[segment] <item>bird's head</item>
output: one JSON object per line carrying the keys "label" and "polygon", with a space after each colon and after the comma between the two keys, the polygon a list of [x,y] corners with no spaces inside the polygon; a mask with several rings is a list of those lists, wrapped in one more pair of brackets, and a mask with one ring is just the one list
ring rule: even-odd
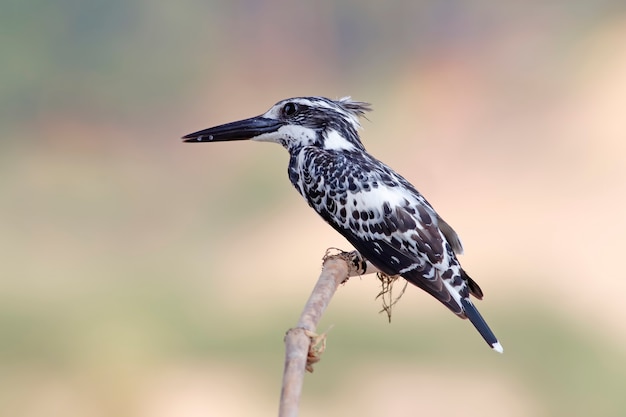
{"label": "bird's head", "polygon": [[348,151],[353,150],[363,150],[357,131],[360,126],[359,119],[365,112],[370,110],[370,104],[353,101],[348,97],[337,100],[332,100],[321,97],[300,97],[283,100],[277,103],[265,113],[259,116],[221,125],[196,132],[183,137],[185,142],[211,142],[241,140],[248,140],[274,142],[278,143],[291,152],[305,146],[314,146],[331,149]]}

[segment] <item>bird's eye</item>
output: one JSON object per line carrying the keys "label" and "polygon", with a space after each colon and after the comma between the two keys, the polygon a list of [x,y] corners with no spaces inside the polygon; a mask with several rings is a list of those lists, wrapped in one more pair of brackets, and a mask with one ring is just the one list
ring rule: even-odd
{"label": "bird's eye", "polygon": [[296,114],[298,110],[298,106],[294,103],[289,103],[285,104],[283,108],[283,112],[284,116],[288,117],[292,117]]}

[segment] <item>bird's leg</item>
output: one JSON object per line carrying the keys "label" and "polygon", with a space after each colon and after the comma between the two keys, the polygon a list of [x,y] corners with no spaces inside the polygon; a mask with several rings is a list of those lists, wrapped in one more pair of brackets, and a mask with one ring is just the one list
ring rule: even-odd
{"label": "bird's leg", "polygon": [[344,252],[347,261],[351,267],[351,275],[355,273],[358,275],[365,275],[373,273],[381,273],[381,271],[357,251],[348,252]]}
{"label": "bird's leg", "polygon": [[[328,248],[323,260],[324,261],[330,257],[336,256],[344,260],[349,265],[350,271],[344,282],[346,282],[351,276],[359,276],[374,273],[381,273],[381,271],[372,264],[357,251],[346,252],[336,248]],[[335,251],[339,251],[339,253],[331,253],[331,251]]]}

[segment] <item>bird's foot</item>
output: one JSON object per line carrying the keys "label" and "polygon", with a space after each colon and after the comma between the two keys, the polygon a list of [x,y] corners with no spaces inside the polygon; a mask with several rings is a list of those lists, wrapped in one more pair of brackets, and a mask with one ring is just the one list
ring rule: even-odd
{"label": "bird's foot", "polygon": [[323,263],[332,258],[338,258],[344,260],[347,264],[350,270],[349,270],[348,274],[342,282],[342,284],[348,281],[351,276],[361,275],[361,269],[358,265],[358,261],[354,255],[359,253],[355,251],[351,252],[346,252],[338,248],[332,247],[327,249],[323,259],[322,258]]}
{"label": "bird's foot", "polygon": [[339,258],[345,261],[348,265],[349,268],[348,277],[341,283],[345,283],[351,276],[360,276],[372,273],[381,272],[369,262],[356,250],[348,252],[342,250],[338,248],[330,247],[332,248],[328,248],[323,258],[323,263],[330,258]]}

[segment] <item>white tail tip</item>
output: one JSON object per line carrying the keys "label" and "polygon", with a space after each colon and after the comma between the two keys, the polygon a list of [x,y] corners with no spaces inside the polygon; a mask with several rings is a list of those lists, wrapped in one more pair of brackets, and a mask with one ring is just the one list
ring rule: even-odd
{"label": "white tail tip", "polygon": [[492,349],[498,352],[499,353],[503,353],[503,349],[502,345],[498,342],[497,342],[493,344],[492,345]]}

